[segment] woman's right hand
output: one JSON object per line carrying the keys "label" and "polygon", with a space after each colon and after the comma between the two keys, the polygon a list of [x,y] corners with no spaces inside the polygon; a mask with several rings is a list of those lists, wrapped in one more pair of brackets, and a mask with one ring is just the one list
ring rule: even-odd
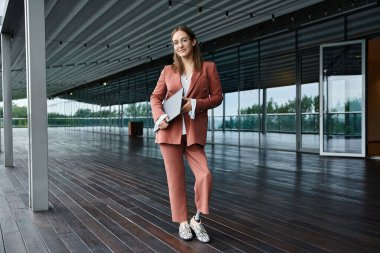
{"label": "woman's right hand", "polygon": [[169,125],[169,118],[167,117],[165,118],[161,121],[159,125],[159,129],[162,130],[166,129]]}

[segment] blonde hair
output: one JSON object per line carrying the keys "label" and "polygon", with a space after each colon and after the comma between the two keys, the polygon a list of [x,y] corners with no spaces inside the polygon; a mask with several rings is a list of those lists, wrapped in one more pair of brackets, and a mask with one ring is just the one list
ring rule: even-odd
{"label": "blonde hair", "polygon": [[[189,27],[185,26],[178,26],[173,29],[173,30],[171,34],[171,38],[173,38],[174,34],[178,31],[182,31],[186,33],[192,41],[195,39],[196,43],[193,47],[193,49],[192,54],[194,63],[194,67],[197,71],[201,72],[202,68],[202,64],[201,53],[198,41],[194,33]],[[173,60],[174,61],[172,67],[175,72],[179,71],[182,75],[184,71],[184,67],[182,59],[174,51]]]}

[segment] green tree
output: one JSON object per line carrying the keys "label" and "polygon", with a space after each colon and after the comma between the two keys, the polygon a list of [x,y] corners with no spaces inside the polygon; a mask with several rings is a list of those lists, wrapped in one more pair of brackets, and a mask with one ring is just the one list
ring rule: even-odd
{"label": "green tree", "polygon": [[267,113],[277,113],[278,104],[275,102],[274,101],[273,97],[272,99],[271,97],[267,103]]}
{"label": "green tree", "polygon": [[345,105],[345,110],[346,112],[361,111],[362,109],[362,104],[361,99],[357,98],[353,99],[351,99],[346,102]]}
{"label": "green tree", "polygon": [[319,99],[319,95],[315,96],[314,95],[313,102],[313,103],[315,111],[315,112],[319,112],[319,105],[320,107]]}
{"label": "green tree", "polygon": [[92,117],[102,117],[106,118],[109,117],[113,117],[117,116],[115,111],[111,112],[110,110],[102,110],[94,112],[93,112],[89,115]]}
{"label": "green tree", "polygon": [[261,110],[261,109],[260,105],[256,104],[255,104],[251,106],[246,108],[242,108],[240,111],[241,114],[259,114]]}
{"label": "green tree", "polygon": [[48,118],[65,118],[68,116],[64,115],[58,113],[52,112],[50,113],[48,113]]}
{"label": "green tree", "polygon": [[313,111],[313,97],[304,95],[301,100],[301,111],[302,113],[311,112]]}
{"label": "green tree", "polygon": [[[296,109],[296,104],[295,99],[293,100],[288,100],[288,102],[285,102],[287,103],[281,105],[276,108],[278,113],[295,113]],[[277,104],[276,105],[277,107]]]}
{"label": "green tree", "polygon": [[142,116],[146,116],[147,114],[147,107],[146,103],[139,103],[137,104],[131,104],[126,107],[124,107],[124,116],[131,117]]}
{"label": "green tree", "polygon": [[92,113],[90,109],[78,109],[74,115],[74,117],[82,118],[91,117],[91,115]]}
{"label": "green tree", "polygon": [[12,117],[15,118],[27,118],[27,107],[25,106],[17,106],[16,104],[12,104]]}

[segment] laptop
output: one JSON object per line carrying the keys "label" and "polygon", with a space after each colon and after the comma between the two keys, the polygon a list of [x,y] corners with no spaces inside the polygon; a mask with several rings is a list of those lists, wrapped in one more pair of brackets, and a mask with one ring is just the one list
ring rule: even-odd
{"label": "laptop", "polygon": [[168,115],[169,121],[169,122],[179,115],[181,114],[182,102],[183,94],[183,90],[185,89],[181,88],[173,95],[168,99],[163,101],[163,108],[164,112]]}

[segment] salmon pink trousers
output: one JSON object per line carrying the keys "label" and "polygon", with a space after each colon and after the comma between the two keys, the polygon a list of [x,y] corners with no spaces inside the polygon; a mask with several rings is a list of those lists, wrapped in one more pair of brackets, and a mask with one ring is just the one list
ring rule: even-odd
{"label": "salmon pink trousers", "polygon": [[212,177],[207,164],[207,160],[204,149],[204,146],[196,144],[186,146],[186,139],[184,135],[182,139],[182,143],[178,145],[172,144],[160,144],[161,153],[163,155],[168,184],[170,203],[172,215],[172,220],[175,222],[182,222],[188,220],[188,215],[186,189],[184,159],[184,155],[191,169],[194,174],[195,178],[194,193],[195,191],[195,203],[197,210],[204,214],[209,214],[209,202],[212,185]]}

